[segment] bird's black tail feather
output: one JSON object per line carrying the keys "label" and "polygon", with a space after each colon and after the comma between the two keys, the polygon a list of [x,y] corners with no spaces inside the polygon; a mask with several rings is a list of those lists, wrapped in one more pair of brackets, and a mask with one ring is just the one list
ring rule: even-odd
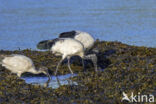
{"label": "bird's black tail feather", "polygon": [[74,31],[64,32],[59,35],[59,38],[74,38],[76,34],[76,31],[72,30]]}

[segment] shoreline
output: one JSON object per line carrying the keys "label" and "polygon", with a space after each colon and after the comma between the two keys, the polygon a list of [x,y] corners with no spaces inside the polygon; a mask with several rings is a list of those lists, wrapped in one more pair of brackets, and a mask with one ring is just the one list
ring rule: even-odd
{"label": "shoreline", "polygon": [[[115,43],[119,43],[130,46],[135,47],[143,47],[155,49],[156,47],[155,45],[154,47],[150,46],[138,45],[136,45],[124,43],[120,41],[108,41],[96,39],[96,42],[106,42]],[[21,49],[20,47],[16,47],[19,49],[14,49],[10,50],[6,49],[0,49],[0,51],[21,51],[25,50],[38,51],[44,52],[48,50],[42,50],[29,48]]]}

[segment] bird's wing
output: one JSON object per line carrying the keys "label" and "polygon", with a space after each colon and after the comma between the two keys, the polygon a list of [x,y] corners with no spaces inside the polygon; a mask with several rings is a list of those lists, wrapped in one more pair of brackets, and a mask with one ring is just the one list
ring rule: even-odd
{"label": "bird's wing", "polygon": [[28,69],[26,68],[29,67],[32,65],[32,61],[29,60],[29,58],[22,56],[24,57],[20,56],[13,56],[11,57],[7,57],[3,60],[3,64],[4,62],[5,66],[8,66],[13,69],[21,71],[20,70]]}

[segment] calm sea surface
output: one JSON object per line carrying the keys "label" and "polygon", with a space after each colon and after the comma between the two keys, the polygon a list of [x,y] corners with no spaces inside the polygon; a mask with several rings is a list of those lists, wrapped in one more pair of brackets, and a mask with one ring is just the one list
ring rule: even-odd
{"label": "calm sea surface", "polygon": [[141,46],[156,47],[156,0],[0,0],[0,49],[9,50],[15,50],[19,48],[24,49],[29,48],[36,49],[36,44],[40,41],[45,39],[49,39],[56,38],[59,33],[72,30],[79,30],[88,32],[94,36],[94,38],[97,38],[101,40],[112,41],[120,41],[127,44]]}

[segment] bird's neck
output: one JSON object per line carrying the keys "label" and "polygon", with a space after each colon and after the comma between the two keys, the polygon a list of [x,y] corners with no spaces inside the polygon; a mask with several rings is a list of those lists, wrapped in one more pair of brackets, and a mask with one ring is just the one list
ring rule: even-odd
{"label": "bird's neck", "polygon": [[35,74],[37,74],[41,73],[39,70],[35,69],[35,67],[32,68],[28,71]]}

